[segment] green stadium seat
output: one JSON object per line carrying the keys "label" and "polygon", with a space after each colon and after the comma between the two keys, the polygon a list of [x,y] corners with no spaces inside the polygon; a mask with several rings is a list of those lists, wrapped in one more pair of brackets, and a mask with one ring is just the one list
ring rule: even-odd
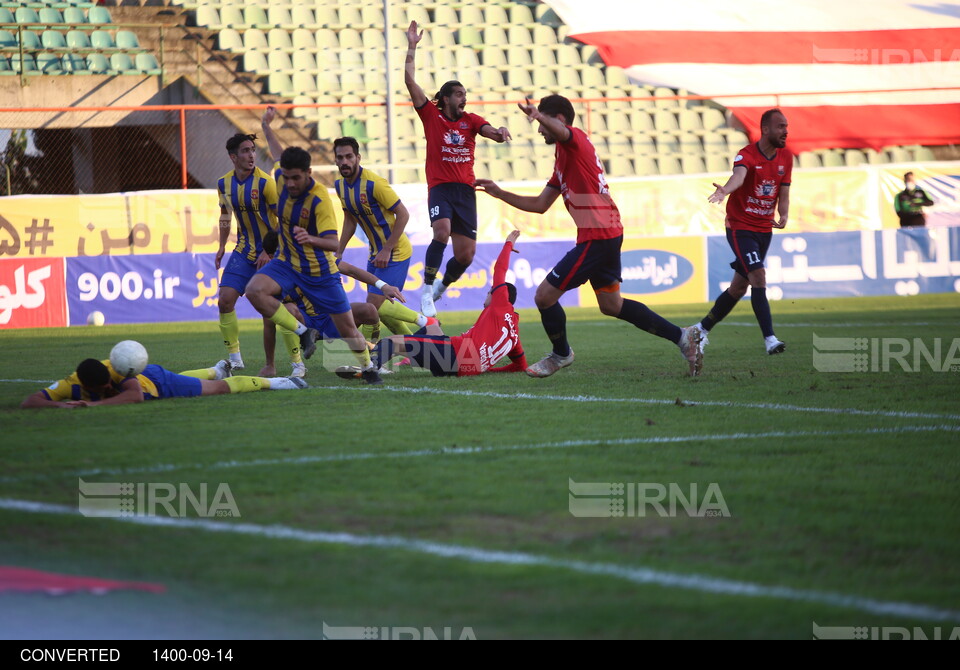
{"label": "green stadium seat", "polygon": [[219,31],[217,37],[219,50],[237,51],[239,52],[244,50],[244,47],[241,35],[236,29],[226,28]]}
{"label": "green stadium seat", "polygon": [[86,57],[87,69],[93,74],[106,74],[110,69],[109,63],[105,55],[100,53],[94,53],[89,55]]}
{"label": "green stadium seat", "polygon": [[22,6],[15,9],[15,19],[17,23],[25,24],[38,23],[40,22],[39,16],[36,10],[31,7],[26,7]]}
{"label": "green stadium seat", "polygon": [[45,52],[40,52],[36,57],[37,68],[44,74],[61,74],[63,71],[62,63],[59,56],[53,53]]}
{"label": "green stadium seat", "polygon": [[255,5],[246,5],[243,10],[242,15],[245,26],[266,30],[272,26],[268,21],[266,14],[262,7]]}
{"label": "green stadium seat", "polygon": [[90,74],[86,61],[83,56],[72,53],[67,53],[62,58],[63,67],[64,71],[75,74]]}
{"label": "green stadium seat", "polygon": [[13,74],[13,69],[8,58],[4,55],[0,54],[0,75]]}
{"label": "green stadium seat", "polygon": [[353,137],[359,141],[365,143],[369,141],[367,133],[366,125],[361,121],[352,116],[348,116],[341,124],[343,136],[349,136]]}
{"label": "green stadium seat", "polygon": [[162,72],[161,68],[155,56],[151,53],[140,53],[135,55],[135,67],[143,74],[155,76],[159,76]]}
{"label": "green stadium seat", "polygon": [[294,28],[300,27],[310,29],[316,29],[317,25],[316,19],[313,8],[301,5],[294,5],[291,10],[291,21]]}
{"label": "green stadium seat", "polygon": [[116,49],[116,44],[112,35],[107,30],[96,30],[91,33],[91,43],[93,48],[98,49]]}
{"label": "green stadium seat", "polygon": [[136,34],[129,30],[117,30],[115,37],[116,44],[118,48],[128,50],[135,50],[140,48],[139,40]]}
{"label": "green stadium seat", "polygon": [[53,7],[47,6],[39,8],[39,22],[46,24],[48,26],[64,23],[64,19],[60,11]]}
{"label": "green stadium seat", "polygon": [[136,74],[138,73],[133,61],[128,53],[115,53],[110,56],[110,69],[121,74]]}
{"label": "green stadium seat", "polygon": [[47,29],[41,33],[41,40],[42,46],[46,49],[66,49],[67,46],[64,34],[60,31]]}
{"label": "green stadium seat", "polygon": [[78,7],[65,7],[63,14],[63,19],[65,23],[72,24],[84,24],[88,23],[86,14]]}
{"label": "green stadium seat", "polygon": [[[457,32],[457,43],[462,46],[480,49],[485,43],[485,39],[479,28],[472,26],[463,26]],[[486,43],[491,45],[498,44],[499,42],[486,40]],[[489,28],[486,32],[490,32]]]}
{"label": "green stadium seat", "polygon": [[244,48],[247,50],[255,49],[265,51],[269,50],[269,45],[266,33],[258,29],[249,28],[243,32],[243,40]]}
{"label": "green stadium seat", "polygon": [[[14,24],[16,20],[13,13],[6,7],[0,7],[0,24]],[[9,66],[9,62],[7,65]]]}
{"label": "green stadium seat", "polygon": [[42,44],[39,36],[36,32],[29,30],[23,30],[21,31],[23,46],[24,49],[38,50],[42,48]]}
{"label": "green stadium seat", "polygon": [[32,54],[23,54],[22,67],[21,66],[21,58],[19,53],[14,53],[11,57],[11,64],[12,70],[18,73],[24,72],[22,73],[38,72],[37,62]]}
{"label": "green stadium seat", "polygon": [[111,15],[109,11],[106,7],[98,6],[92,6],[88,12],[88,22],[92,24],[108,24],[113,23]]}
{"label": "green stadium seat", "polygon": [[18,46],[18,42],[13,32],[6,30],[0,30],[0,48],[14,48]]}

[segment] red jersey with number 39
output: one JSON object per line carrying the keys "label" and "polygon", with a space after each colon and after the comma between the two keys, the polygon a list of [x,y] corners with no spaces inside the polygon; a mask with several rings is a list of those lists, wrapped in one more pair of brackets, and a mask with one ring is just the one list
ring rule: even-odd
{"label": "red jersey with number 39", "polygon": [[546,186],[560,190],[565,206],[578,226],[577,244],[589,240],[611,239],[624,234],[619,211],[610,194],[601,163],[595,149],[585,132],[577,128],[567,126],[572,135],[566,142],[557,141],[554,173]]}
{"label": "red jersey with number 39", "polygon": [[771,232],[776,213],[776,208],[781,186],[790,186],[793,163],[793,154],[786,148],[777,149],[770,159],[762,154],[756,142],[741,149],[734,160],[734,171],[741,166],[747,170],[742,186],[729,195],[726,207],[726,227],[736,230],[750,230],[760,232]]}
{"label": "red jersey with number 39", "polygon": [[478,115],[470,113],[465,113],[455,121],[448,119],[435,104],[428,102],[416,110],[422,122],[427,145],[425,167],[428,189],[443,183],[462,183],[473,187],[475,178],[473,169],[474,161],[475,137],[484,125],[489,125],[487,121]]}

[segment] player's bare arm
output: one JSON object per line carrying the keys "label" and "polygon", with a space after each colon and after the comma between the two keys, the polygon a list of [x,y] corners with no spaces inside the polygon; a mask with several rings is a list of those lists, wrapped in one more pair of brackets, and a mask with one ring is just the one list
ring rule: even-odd
{"label": "player's bare arm", "polygon": [[747,169],[744,165],[739,165],[734,168],[733,173],[726,183],[722,186],[716,183],[711,184],[716,188],[715,192],[708,197],[708,201],[715,204],[721,203],[727,195],[737,190],[743,183],[747,173]]}
{"label": "player's bare arm", "polygon": [[345,249],[356,232],[357,222],[354,216],[346,210],[344,210],[344,220],[339,240],[339,246],[335,254],[337,258],[342,258]]}
{"label": "player's bare arm", "polygon": [[292,231],[295,240],[300,244],[304,246],[311,246],[326,251],[336,252],[339,247],[339,243],[337,235],[331,233],[326,235],[318,236],[310,235],[307,230],[299,226],[294,226]]}
{"label": "player's bare arm", "polygon": [[778,208],[779,220],[772,223],[773,228],[782,229],[787,225],[789,206],[789,185],[781,185],[780,188],[778,198]]}
{"label": "player's bare arm", "polygon": [[215,258],[215,268],[219,270],[223,256],[224,256],[226,243],[231,233],[231,213],[227,207],[221,205],[221,210],[219,220],[219,246]]}
{"label": "player's bare arm", "polygon": [[338,266],[340,273],[354,278],[370,286],[377,286],[386,298],[392,301],[397,300],[405,304],[406,301],[399,289],[391,285],[387,284],[374,275],[358,267],[344,261],[339,261]]}
{"label": "player's bare arm", "polygon": [[265,110],[262,119],[261,126],[268,144],[271,155],[271,161],[278,161],[284,149],[271,126],[272,122],[276,117],[277,112],[276,108],[272,106],[268,106]]}
{"label": "player's bare arm", "polygon": [[408,43],[408,51],[405,59],[404,74],[404,81],[410,95],[415,108],[420,108],[429,101],[422,88],[415,80],[415,56],[417,45],[423,38],[423,31],[417,32],[418,25],[416,21],[412,21],[406,32]]}
{"label": "player's bare arm", "polygon": [[537,196],[523,196],[505,190],[490,179],[477,179],[474,184],[476,189],[480,190],[518,209],[529,212],[538,213],[545,213],[560,195],[560,190],[548,186]]}
{"label": "player's bare arm", "polygon": [[398,202],[396,206],[393,210],[395,214],[395,220],[390,237],[385,242],[383,248],[379,251],[374,260],[374,266],[378,268],[386,268],[391,260],[393,250],[394,250],[404,234],[404,230],[409,220],[409,213],[402,202]]}
{"label": "player's bare arm", "polygon": [[572,137],[572,133],[568,127],[559,119],[555,117],[542,114],[532,102],[527,98],[525,98],[525,103],[518,103],[518,107],[526,116],[529,122],[538,122],[560,142],[567,142]]}
{"label": "player's bare arm", "polygon": [[479,132],[480,135],[488,139],[494,140],[499,143],[503,143],[511,140],[512,137],[509,131],[506,127],[495,128],[491,125],[488,124],[483,126]]}

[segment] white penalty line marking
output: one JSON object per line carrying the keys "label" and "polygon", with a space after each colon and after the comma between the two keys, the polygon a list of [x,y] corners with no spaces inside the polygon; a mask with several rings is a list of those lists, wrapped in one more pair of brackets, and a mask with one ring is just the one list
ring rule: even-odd
{"label": "white penalty line marking", "polygon": [[937,432],[960,432],[960,426],[948,425],[916,426],[841,431],[818,431],[747,433],[740,433],[720,435],[671,436],[640,438],[623,438],[580,440],[522,445],[460,447],[376,453],[368,452],[241,461],[222,461],[209,464],[196,463],[188,464],[159,464],[137,468],[90,469],[61,474],[28,475],[21,477],[0,477],[0,482],[7,483],[58,477],[120,476],[138,473],[155,473],[188,470],[208,470],[281,465],[295,465],[344,462],[366,460],[381,460],[414,458],[428,456],[467,455],[506,451],[522,451],[570,448],[588,446],[623,446],[649,444],[665,444],[704,441],[730,441],[753,439],[853,436],[904,433]]}
{"label": "white penalty line marking", "polygon": [[[571,396],[525,393],[509,393],[442,389],[430,387],[406,387],[382,385],[375,390],[379,391],[407,393],[421,393],[516,400],[540,400],[591,403],[630,403],[650,405],[672,405],[716,407],[836,414],[858,416],[876,416],[896,418],[930,419],[960,421],[960,414],[942,414],[896,411],[809,407],[772,403],[749,403],[726,401],[701,401],[680,399],[612,398],[582,395]],[[310,386],[308,390],[339,390],[346,389],[370,392],[362,385],[345,385],[343,386]]]}
{"label": "white penalty line marking", "polygon": [[[283,526],[264,526],[248,523],[213,522],[208,520],[149,516],[134,517],[105,517],[115,521],[157,527],[182,528],[321,544],[392,549],[430,556],[478,563],[553,568],[587,575],[611,577],[638,584],[677,588],[723,595],[774,599],[814,603],[878,614],[933,621],[960,621],[960,611],[945,610],[926,605],[880,600],[844,594],[765,585],[695,574],[682,574],[647,568],[563,559],[527,553],[493,550],[392,536],[363,536],[345,532],[311,531]],[[68,506],[0,498],[0,509],[33,513],[79,516],[79,510]]]}

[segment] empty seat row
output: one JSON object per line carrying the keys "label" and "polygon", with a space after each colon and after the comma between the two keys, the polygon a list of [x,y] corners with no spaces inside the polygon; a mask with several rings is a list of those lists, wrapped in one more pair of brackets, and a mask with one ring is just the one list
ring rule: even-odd
{"label": "empty seat row", "polygon": [[21,6],[11,11],[11,7],[0,7],[0,25],[7,24],[77,24],[81,23],[100,24],[108,24],[113,23],[112,17],[107,7],[97,6],[91,6],[88,10],[75,6],[65,7],[62,12],[57,8],[50,6],[39,7],[39,11],[32,7]]}
{"label": "empty seat row", "polygon": [[136,54],[133,58],[128,53],[113,53],[108,60],[104,54],[94,53],[85,57],[74,54],[67,54],[61,57],[54,53],[42,52],[35,55],[24,54],[21,68],[20,54],[15,54],[8,58],[0,53],[0,74],[20,74],[22,69],[23,73],[48,74],[137,74],[160,75],[160,66],[153,54],[147,53]]}
{"label": "empty seat row", "polygon": [[[57,30],[45,30],[39,35],[33,31],[23,30],[22,34],[23,48],[27,50],[52,49],[120,49],[133,50],[140,49],[140,44],[136,33],[128,30],[117,30],[115,38],[108,30],[95,30],[89,33],[81,30],[70,30],[65,33]],[[18,34],[5,30],[0,30],[0,48],[19,48]]]}

